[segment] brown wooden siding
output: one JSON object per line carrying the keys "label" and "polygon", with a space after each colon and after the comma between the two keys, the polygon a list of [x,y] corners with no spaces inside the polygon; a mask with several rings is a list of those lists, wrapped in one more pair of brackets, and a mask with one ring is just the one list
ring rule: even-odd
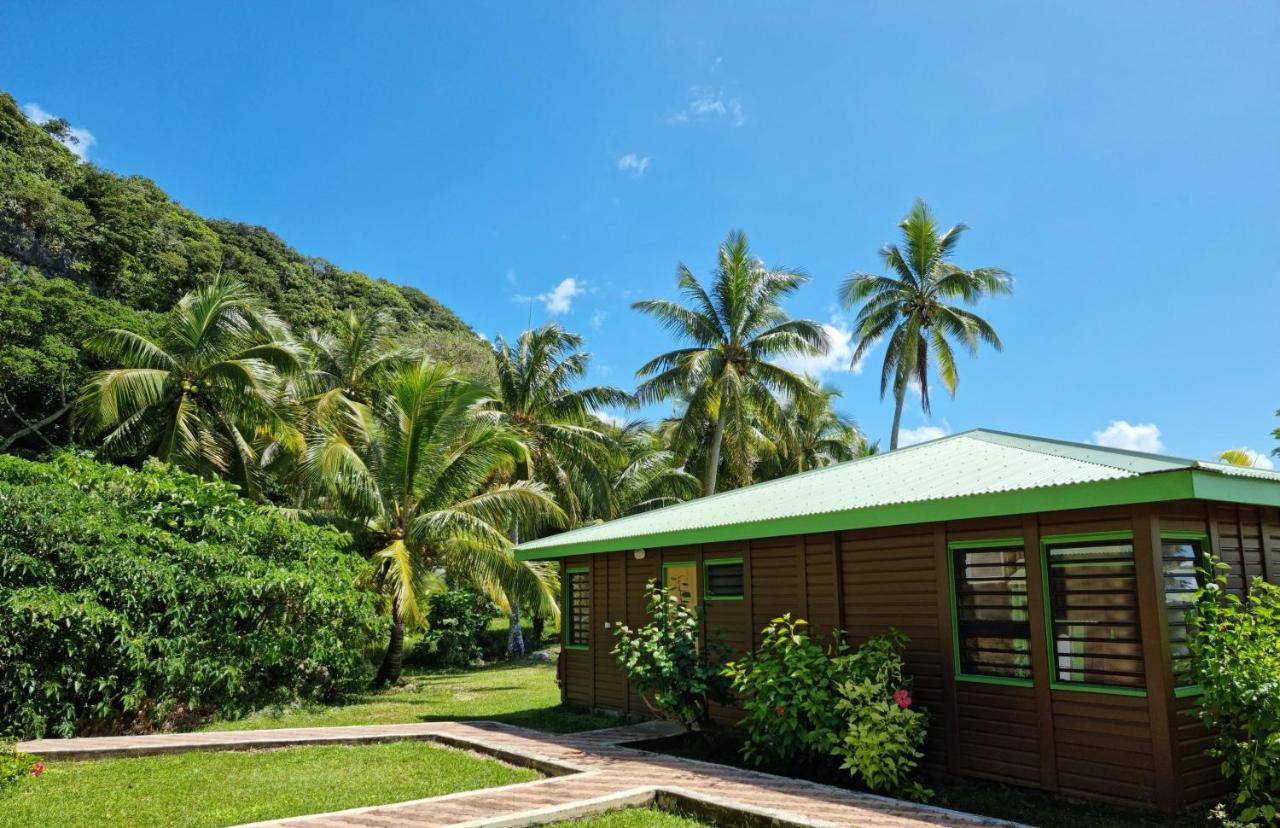
{"label": "brown wooden siding", "polygon": [[[746,593],[740,601],[703,601],[706,647],[723,647],[731,658],[756,645],[760,628],[785,613],[808,620],[814,635],[825,639],[832,629],[844,628],[854,646],[892,625],[910,637],[905,664],[914,678],[916,700],[931,712],[925,767],[1041,787],[1087,798],[1168,805],[1171,796],[1186,803],[1211,801],[1227,790],[1214,761],[1203,754],[1211,739],[1196,715],[1197,698],[1157,698],[1049,688],[1040,597],[1032,595],[1033,653],[1038,678],[1032,688],[956,680],[952,674],[951,594],[946,566],[947,542],[1024,537],[1030,575],[1039,575],[1039,543],[1041,536],[1131,530],[1135,537],[1135,556],[1154,569],[1146,590],[1150,595],[1158,569],[1151,547],[1159,532],[1203,532],[1217,554],[1232,565],[1230,588],[1243,594],[1248,579],[1259,575],[1280,583],[1280,510],[1190,501],[1145,506],[1086,510],[646,550],[640,561],[630,551],[567,559],[566,564],[592,569],[592,625],[590,650],[565,650],[563,697],[579,704],[645,713],[643,701],[626,685],[611,654],[616,624],[645,624],[645,584],[660,577],[663,562],[694,561],[700,568],[706,559],[743,557]],[[1158,687],[1165,678],[1167,652],[1147,650],[1148,685]],[[712,715],[725,723],[742,716],[735,706],[716,706]],[[1162,630],[1145,631],[1144,641],[1158,641]]]}

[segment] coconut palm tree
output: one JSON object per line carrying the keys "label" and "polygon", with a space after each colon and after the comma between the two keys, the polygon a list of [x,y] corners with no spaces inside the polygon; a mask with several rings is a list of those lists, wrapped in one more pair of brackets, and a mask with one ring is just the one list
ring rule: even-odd
{"label": "coconut palm tree", "polygon": [[751,254],[745,234],[734,230],[718,250],[718,266],[709,292],[683,263],[678,266],[677,284],[688,305],[662,300],[645,300],[631,306],[656,318],[664,327],[689,342],[689,346],[661,354],[641,367],[636,376],[644,378],[635,395],[642,404],[677,398],[685,402],[676,440],[690,444],[698,434],[706,434],[707,448],[702,479],[704,496],[715,492],[727,432],[731,440],[745,442],[752,429],[753,414],[770,423],[780,423],[784,417],[779,399],[802,399],[815,393],[804,377],[773,362],[783,356],[825,354],[829,343],[822,327],[811,320],[790,320],[779,303],[808,280],[799,270],[770,269]]}
{"label": "coconut palm tree", "polygon": [[818,386],[815,382],[816,392],[814,397],[798,401],[788,401],[784,408],[788,430],[776,438],[768,464],[757,473],[757,480],[764,480],[799,473],[868,455],[874,451],[854,421],[834,409],[832,401],[841,396],[841,391],[829,386]]}
{"label": "coconut palm tree", "polygon": [[935,360],[943,386],[954,397],[958,379],[953,340],[975,356],[981,341],[1001,351],[1002,344],[991,324],[972,312],[947,302],[958,299],[969,305],[988,295],[1012,294],[1012,281],[1006,272],[993,266],[966,270],[948,261],[967,225],[957,224],[941,234],[924,199],[918,199],[900,224],[903,246],[888,244],[880,252],[889,275],[855,273],[841,285],[839,296],[846,309],[865,301],[856,317],[857,344],[852,360],[855,365],[876,342],[887,337],[886,351],[881,373],[880,392],[882,398],[891,383],[896,404],[889,447],[896,450],[907,385],[915,383],[920,391],[923,412],[930,413],[928,374],[930,361]]}
{"label": "coconut palm tree", "polygon": [[423,360],[394,370],[386,379],[384,398],[375,405],[369,429],[354,432],[321,420],[310,437],[299,467],[300,477],[314,494],[321,509],[353,527],[373,552],[377,584],[387,596],[393,622],[388,648],[374,684],[393,682],[399,677],[405,625],[421,624],[420,604],[425,596],[443,587],[442,572],[454,574],[503,607],[525,602],[555,616],[555,581],[544,568],[515,561],[508,532],[512,526],[529,531],[564,523],[565,516],[540,483],[526,480],[505,484],[494,483],[528,462],[528,451],[517,435],[478,411],[493,390],[462,378],[450,367]]}
{"label": "coconut palm tree", "polygon": [[642,421],[634,421],[612,429],[614,449],[610,470],[612,513],[600,517],[607,518],[620,517],[667,506],[695,497],[700,489],[700,480],[680,466],[674,453],[663,446],[661,435]]}
{"label": "coconut palm tree", "polygon": [[[608,436],[592,413],[599,408],[629,403],[629,396],[619,389],[605,386],[573,388],[585,376],[591,356],[581,350],[583,339],[552,322],[540,328],[523,331],[513,347],[500,336],[496,339],[497,393],[484,405],[487,412],[519,438],[528,450],[527,461],[514,471],[518,479],[537,481],[547,489],[564,510],[571,526],[597,515],[611,513],[611,489],[607,472],[610,449]],[[525,652],[518,603],[512,603],[508,653],[515,657]],[[519,539],[513,526],[510,539]]]}
{"label": "coconut palm tree", "polygon": [[76,422],[85,433],[101,437],[101,453],[111,457],[136,457],[148,453],[201,475],[225,477],[241,485],[250,496],[260,496],[263,481],[262,456],[265,447],[282,441],[300,445],[300,434],[292,427],[281,399],[282,379],[300,370],[302,350],[290,337],[286,325],[240,282],[221,278],[184,296],[170,313],[161,337],[154,339],[122,329],[111,329],[84,343],[88,352],[120,366],[91,374],[76,401]]}
{"label": "coconut palm tree", "polygon": [[388,321],[385,313],[373,310],[359,311],[350,310],[340,316],[333,332],[313,330],[307,334],[302,343],[311,355],[312,367],[298,383],[303,402],[315,418],[362,421],[368,418],[372,406],[379,394],[379,381],[391,371],[404,364],[408,357],[407,352],[388,336]]}

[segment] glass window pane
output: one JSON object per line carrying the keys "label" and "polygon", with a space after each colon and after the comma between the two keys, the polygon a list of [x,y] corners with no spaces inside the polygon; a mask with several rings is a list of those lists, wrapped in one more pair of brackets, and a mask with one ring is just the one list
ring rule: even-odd
{"label": "glass window pane", "polygon": [[1047,559],[1053,662],[1057,681],[1138,688],[1145,685],[1144,667],[1136,589],[1136,576],[1132,544],[1127,541],[1050,546]]}
{"label": "glass window pane", "polygon": [[1194,682],[1189,648],[1186,642],[1190,636],[1187,613],[1194,604],[1196,593],[1201,585],[1201,577],[1196,569],[1201,557],[1201,542],[1196,540],[1166,540],[1161,543],[1162,568],[1175,681],[1176,686],[1187,686]]}
{"label": "glass window pane", "polygon": [[742,562],[708,562],[705,567],[706,575],[706,589],[708,597],[726,597],[739,598],[744,596],[744,568]]}
{"label": "glass window pane", "polygon": [[1023,679],[1032,678],[1029,641],[1030,635],[1025,560],[1022,548],[1002,549],[965,549],[952,551],[955,579],[956,633],[960,660],[958,670],[961,674]]}
{"label": "glass window pane", "polygon": [[568,641],[569,645],[587,646],[589,642],[591,619],[590,598],[590,572],[578,571],[568,573],[568,598],[569,610]]}

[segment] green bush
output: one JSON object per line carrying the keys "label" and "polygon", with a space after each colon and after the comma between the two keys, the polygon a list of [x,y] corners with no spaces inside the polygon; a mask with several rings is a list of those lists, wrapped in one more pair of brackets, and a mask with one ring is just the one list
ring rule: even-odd
{"label": "green bush", "polygon": [[329,700],[368,682],[367,644],[385,632],[375,596],[356,585],[367,565],[348,549],[348,538],[330,529],[303,525],[238,497],[233,486],[199,479],[150,461],[141,471],[101,464],[66,452],[43,464],[0,455],[0,731],[34,737],[174,725],[204,715],[237,716],[259,707],[304,699]]}
{"label": "green bush", "polygon": [[1234,782],[1237,792],[1232,806],[1219,808],[1220,815],[1232,824],[1277,824],[1280,810],[1280,588],[1256,578],[1245,600],[1227,590],[1226,565],[1211,558],[1206,586],[1200,591],[1192,616],[1191,648],[1196,679],[1203,690],[1200,717],[1216,738],[1209,754],[1221,760],[1221,771]]}
{"label": "green bush", "polygon": [[648,584],[647,612],[651,619],[647,625],[633,630],[620,622],[616,628],[617,643],[612,651],[621,669],[650,710],[660,718],[678,722],[689,729],[700,729],[708,723],[707,701],[726,702],[728,686],[722,675],[722,669],[699,645],[699,619],[696,611],[686,606],[679,596],[666,590],[652,580]]}
{"label": "green bush", "polygon": [[932,797],[932,791],[910,778],[923,754],[921,749],[927,732],[927,713],[914,707],[902,659],[907,637],[895,628],[871,638],[853,653],[842,657],[836,671],[841,677],[838,687],[840,698],[836,704],[842,726],[833,753],[842,760],[841,768],[859,777],[873,791],[923,801]]}
{"label": "green bush", "polygon": [[808,760],[827,757],[835,746],[840,720],[835,669],[841,662],[835,658],[844,651],[839,643],[830,652],[809,638],[806,621],[786,615],[771,621],[762,631],[760,644],[755,651],[726,665],[725,674],[731,681],[733,689],[741,694],[745,716],[740,723],[749,733],[742,751],[745,760],[758,765],[781,761]]}
{"label": "green bush", "polygon": [[498,613],[493,603],[473,590],[465,588],[456,588],[432,596],[429,600],[426,628],[408,657],[408,663],[424,667],[468,667],[483,658],[482,643],[488,624]]}

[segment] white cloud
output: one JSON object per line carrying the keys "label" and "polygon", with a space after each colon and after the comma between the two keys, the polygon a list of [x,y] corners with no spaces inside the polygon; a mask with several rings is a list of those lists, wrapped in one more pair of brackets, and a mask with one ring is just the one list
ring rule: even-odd
{"label": "white cloud", "polygon": [[1165,449],[1160,437],[1160,429],[1153,423],[1132,425],[1124,420],[1111,421],[1107,428],[1093,432],[1093,442],[1099,446],[1152,453],[1160,453]]}
{"label": "white cloud", "polygon": [[590,326],[595,330],[600,330],[602,327],[608,316],[607,312],[601,310],[597,310],[592,315],[589,322]]}
{"label": "white cloud", "polygon": [[830,346],[826,355],[806,356],[790,356],[779,359],[778,363],[789,370],[809,375],[820,381],[830,372],[849,371],[855,374],[861,374],[863,360],[851,365],[854,350],[853,333],[842,319],[833,318],[831,322],[821,325],[829,339]]}
{"label": "white cloud", "polygon": [[626,421],[623,417],[599,410],[595,410],[590,413],[598,419],[614,427],[620,428],[626,425]]}
{"label": "white cloud", "polygon": [[687,123],[693,120],[723,120],[735,127],[741,127],[747,120],[739,97],[727,97],[723,89],[715,89],[703,86],[695,86],[690,88],[691,100],[685,108],[671,116],[670,121],[674,123]]}
{"label": "white cloud", "polygon": [[641,157],[634,153],[629,153],[619,158],[617,162],[617,168],[621,171],[628,172],[635,178],[642,177],[650,164],[651,158],[647,156]]}
{"label": "white cloud", "polygon": [[947,436],[951,433],[949,426],[922,426],[915,429],[899,429],[898,447],[902,448]]}
{"label": "white cloud", "polygon": [[538,301],[543,302],[547,311],[554,315],[568,313],[571,309],[573,299],[585,292],[579,281],[572,277],[567,277],[560,282],[549,292],[541,294],[535,297]]}
{"label": "white cloud", "polygon": [[1268,456],[1255,451],[1247,447],[1242,446],[1232,450],[1243,452],[1249,459],[1251,467],[1261,469],[1270,470],[1274,470],[1275,466],[1274,462]]}
{"label": "white cloud", "polygon": [[512,269],[508,269],[505,274],[505,279],[508,284],[514,286],[517,282],[516,272]]}
{"label": "white cloud", "polygon": [[[81,127],[69,127],[67,139],[59,138],[58,140],[79,158],[83,161],[87,160],[90,149],[96,142],[96,138],[88,129]],[[24,105],[23,109],[28,118],[38,124],[43,124],[58,117],[43,109],[39,104],[33,102]]]}

